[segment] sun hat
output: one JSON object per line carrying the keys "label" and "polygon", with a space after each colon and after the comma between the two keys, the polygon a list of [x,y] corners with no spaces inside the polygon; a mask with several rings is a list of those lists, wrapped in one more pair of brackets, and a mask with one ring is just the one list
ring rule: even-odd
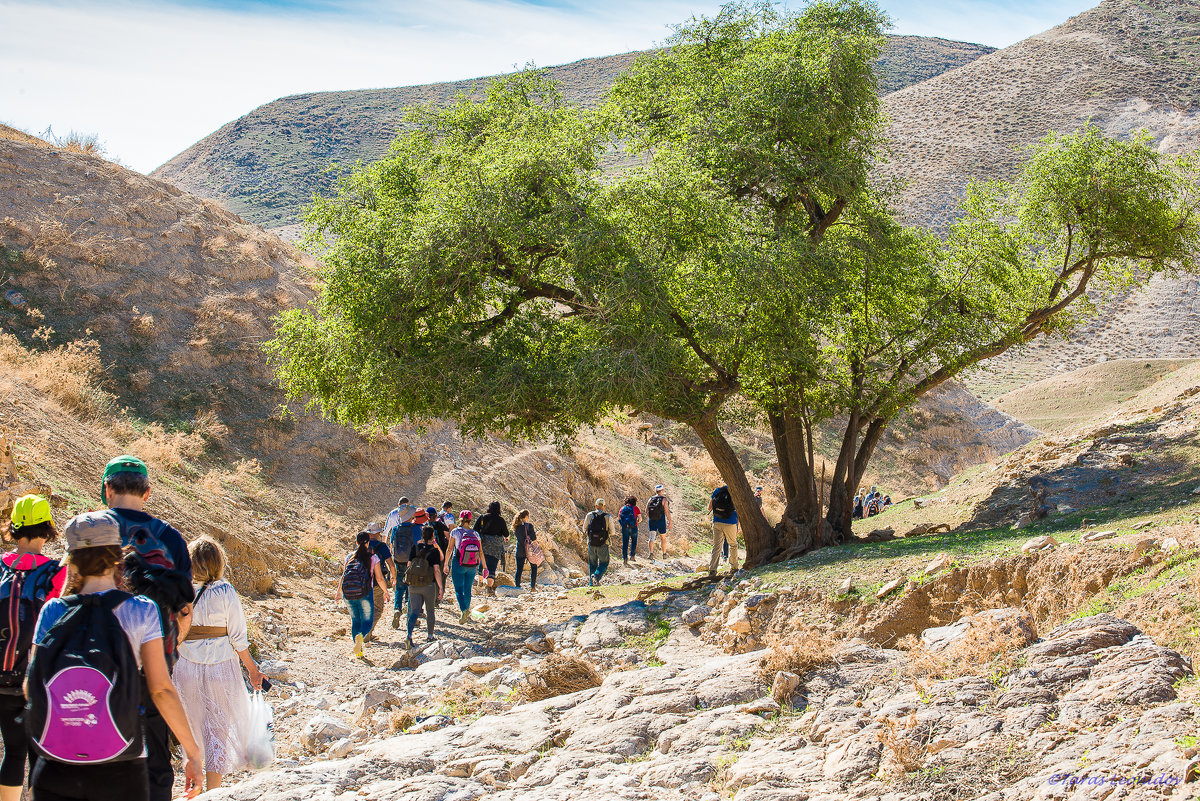
{"label": "sun hat", "polygon": [[470,521],[472,518],[472,512],[469,510],[464,510],[459,514],[459,519],[463,521]]}
{"label": "sun hat", "polygon": [[367,524],[361,531],[368,534],[375,534],[382,533],[384,527],[379,522],[374,521]]}
{"label": "sun hat", "polygon": [[595,507],[602,507],[606,505],[605,499],[601,498],[597,498],[595,502]]}
{"label": "sun hat", "polygon": [[18,498],[14,504],[11,516],[11,522],[16,529],[48,522],[53,524],[53,519],[48,499],[43,496],[30,494]]}
{"label": "sun hat", "polygon": [[424,509],[418,509],[414,515],[411,521],[413,525],[422,525],[428,521],[428,512]]}
{"label": "sun hat", "polygon": [[148,476],[148,469],[146,463],[136,456],[126,454],[114,458],[107,463],[103,475],[101,490],[102,501],[107,505],[106,489],[105,485],[108,479],[115,474],[127,472]]}
{"label": "sun hat", "polygon": [[425,511],[426,511],[427,515],[431,517],[431,518],[436,515],[437,511],[434,507],[427,507]]}
{"label": "sun hat", "polygon": [[657,484],[654,489],[657,493],[657,491],[661,491],[664,489],[664,485],[660,484]]}
{"label": "sun hat", "polygon": [[66,551],[69,553],[82,548],[122,545],[119,520],[111,510],[102,510],[82,514],[70,519],[63,532]]}

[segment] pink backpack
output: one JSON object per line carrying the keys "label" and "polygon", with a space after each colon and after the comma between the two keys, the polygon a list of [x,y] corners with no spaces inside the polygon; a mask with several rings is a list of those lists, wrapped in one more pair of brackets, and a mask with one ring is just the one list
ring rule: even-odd
{"label": "pink backpack", "polygon": [[482,542],[476,531],[466,528],[461,535],[457,551],[459,564],[464,567],[476,567],[481,564]]}

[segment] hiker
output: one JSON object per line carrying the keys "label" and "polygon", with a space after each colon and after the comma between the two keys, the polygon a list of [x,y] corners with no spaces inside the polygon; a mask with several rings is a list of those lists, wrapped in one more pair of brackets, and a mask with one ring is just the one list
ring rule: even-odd
{"label": "hiker", "polygon": [[536,535],[533,525],[528,521],[529,511],[523,508],[514,519],[512,528],[516,542],[515,567],[515,585],[520,588],[524,565],[528,562],[530,570],[530,592],[536,592],[536,579],[538,566],[541,561],[541,546],[536,544]]}
{"label": "hiker", "polygon": [[583,526],[588,546],[589,586],[593,586],[599,582],[606,571],[610,560],[609,549],[609,539],[615,534],[612,518],[605,510],[606,502],[602,497],[595,500],[595,509],[585,516]]}
{"label": "hiker", "polygon": [[648,499],[646,512],[649,537],[648,551],[653,564],[654,545],[657,541],[660,545],[663,560],[666,560],[666,534],[673,525],[669,500],[666,496],[664,486],[658,483],[655,488],[655,494]]}
{"label": "hiker", "polygon": [[386,589],[392,588],[394,579],[398,574],[395,561],[389,545],[381,540],[383,528],[378,522],[373,522],[362,528],[370,537],[369,547],[373,555],[379,559],[381,571],[385,584],[374,583],[373,592],[373,613],[370,629],[364,639],[364,643],[375,639],[373,632],[378,622],[382,617],[386,608],[387,594]]}
{"label": "hiker", "polygon": [[465,509],[460,515],[460,525],[452,531],[453,553],[448,565],[442,571],[450,574],[460,612],[460,623],[469,622],[473,585],[477,573],[480,569],[483,558],[483,548],[482,541],[477,532],[471,527],[472,513]]}
{"label": "hiker", "polygon": [[0,801],[19,801],[26,778],[25,766],[28,761],[30,778],[35,764],[21,719],[26,702],[23,686],[38,615],[47,600],[60,596],[68,571],[56,560],[42,554],[43,545],[58,538],[48,499],[35,495],[26,495],[14,501],[8,533],[15,543],[15,549],[0,558],[0,620],[9,621],[0,632],[0,647],[3,651],[3,664],[0,668],[0,734],[4,747],[3,760],[0,764]]}
{"label": "hiker", "polygon": [[763,499],[762,495],[763,491],[763,486],[756,486],[754,495],[756,504],[759,509],[761,509],[763,504]]}
{"label": "hiker", "polygon": [[251,689],[261,690],[263,677],[250,651],[245,614],[236,590],[224,577],[228,561],[222,545],[205,535],[189,545],[196,591],[192,623],[185,640],[179,647],[180,657],[174,673],[174,680],[194,736],[203,746],[206,790],[220,788],[224,776],[241,768],[245,763],[245,755],[250,736],[250,697],[241,671],[244,665]]}
{"label": "hiker", "polygon": [[[123,570],[124,584],[131,593],[147,597],[158,606],[162,631],[162,645],[168,672],[173,669],[177,656],[177,647],[190,625],[194,595],[190,557],[183,536],[169,524],[146,513],[143,508],[151,493],[147,464],[135,456],[123,455],[110,460],[104,471],[101,497],[114,514],[120,527],[121,543],[126,552]],[[152,702],[147,703],[144,722],[151,801],[170,801],[174,782],[169,727]]]}
{"label": "hiker", "polygon": [[[33,801],[149,801],[163,790],[155,784],[153,751],[145,759],[153,734],[144,723],[151,710],[182,746],[185,793],[192,799],[202,790],[203,759],[169,672],[161,605],[143,595],[131,595],[116,588],[117,574],[132,562],[124,554],[121,515],[130,509],[90,512],[73,518],[63,530],[69,575],[61,597],[48,600],[38,617],[26,686],[30,701],[24,714],[26,731],[40,755],[31,782]],[[75,725],[69,711],[74,700],[94,696],[102,690],[102,700],[88,707],[90,726],[85,730]],[[108,487],[109,501],[124,501],[130,485],[121,479]]]}
{"label": "hiker", "polygon": [[872,517],[878,514],[882,509],[882,497],[878,491],[877,487],[872,486],[870,492],[867,496],[864,503],[864,517]]}
{"label": "hiker", "polygon": [[434,526],[435,532],[435,541],[444,560],[448,549],[449,537],[449,531],[454,526],[447,526],[433,507],[428,507],[426,510],[429,522],[426,524]]}
{"label": "hiker", "polygon": [[713,516],[713,544],[708,573],[710,577],[714,577],[722,550],[722,544],[727,543],[729,547],[731,573],[738,570],[738,536],[740,529],[737,515],[727,484],[714,489],[707,506]]}
{"label": "hiker", "polygon": [[497,580],[496,575],[510,535],[509,527],[501,514],[501,505],[499,501],[492,501],[487,507],[486,512],[478,518],[474,527],[482,540],[485,565],[487,569],[485,576],[488,594],[494,596]]}
{"label": "hiker", "polygon": [[424,605],[425,610],[428,642],[434,641],[435,610],[444,593],[443,572],[443,555],[435,540],[436,528],[428,522],[422,529],[422,539],[412,549],[405,578],[409,593],[406,646],[410,651],[413,647],[413,630]]}
{"label": "hiker", "polygon": [[623,564],[627,567],[631,558],[636,562],[636,553],[638,530],[638,525],[641,519],[641,512],[637,505],[637,500],[635,496],[631,495],[626,497],[624,504],[618,514],[618,521],[621,527]]}
{"label": "hiker", "polygon": [[393,629],[398,630],[401,624],[402,606],[407,600],[407,590],[403,581],[404,572],[407,567],[408,556],[414,543],[411,530],[412,520],[418,508],[410,503],[406,495],[399,498],[397,507],[388,514],[384,524],[385,538],[393,557],[393,563],[396,567],[394,587],[394,611],[391,624]]}
{"label": "hiker", "polygon": [[453,511],[453,505],[451,501],[447,500],[442,505],[442,509],[439,515],[439,519],[446,525],[448,532],[457,526],[456,517]]}
{"label": "hiker", "polygon": [[351,658],[361,657],[366,636],[370,630],[373,613],[374,596],[372,583],[384,584],[379,557],[371,553],[370,544],[370,535],[364,531],[357,534],[356,541],[356,550],[346,558],[343,571],[335,593],[335,600],[344,600],[351,616],[351,634],[354,644]]}
{"label": "hiker", "polygon": [[852,519],[862,519],[864,516],[864,495],[862,490],[854,497],[854,504],[852,512]]}

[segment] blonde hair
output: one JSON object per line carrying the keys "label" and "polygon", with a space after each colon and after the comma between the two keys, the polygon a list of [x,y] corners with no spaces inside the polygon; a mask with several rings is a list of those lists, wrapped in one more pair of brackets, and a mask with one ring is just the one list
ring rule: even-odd
{"label": "blonde hair", "polygon": [[193,580],[201,584],[213,582],[222,579],[227,563],[227,557],[224,549],[218,542],[207,536],[203,536],[191,542],[188,548],[192,563]]}

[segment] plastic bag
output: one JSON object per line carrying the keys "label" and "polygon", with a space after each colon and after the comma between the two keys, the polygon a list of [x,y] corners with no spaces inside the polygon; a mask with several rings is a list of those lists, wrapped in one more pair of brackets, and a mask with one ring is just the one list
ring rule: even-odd
{"label": "plastic bag", "polygon": [[275,750],[273,724],[273,712],[262,692],[253,692],[250,697],[250,715],[246,745],[245,762],[249,770],[261,770],[271,765],[275,757]]}

